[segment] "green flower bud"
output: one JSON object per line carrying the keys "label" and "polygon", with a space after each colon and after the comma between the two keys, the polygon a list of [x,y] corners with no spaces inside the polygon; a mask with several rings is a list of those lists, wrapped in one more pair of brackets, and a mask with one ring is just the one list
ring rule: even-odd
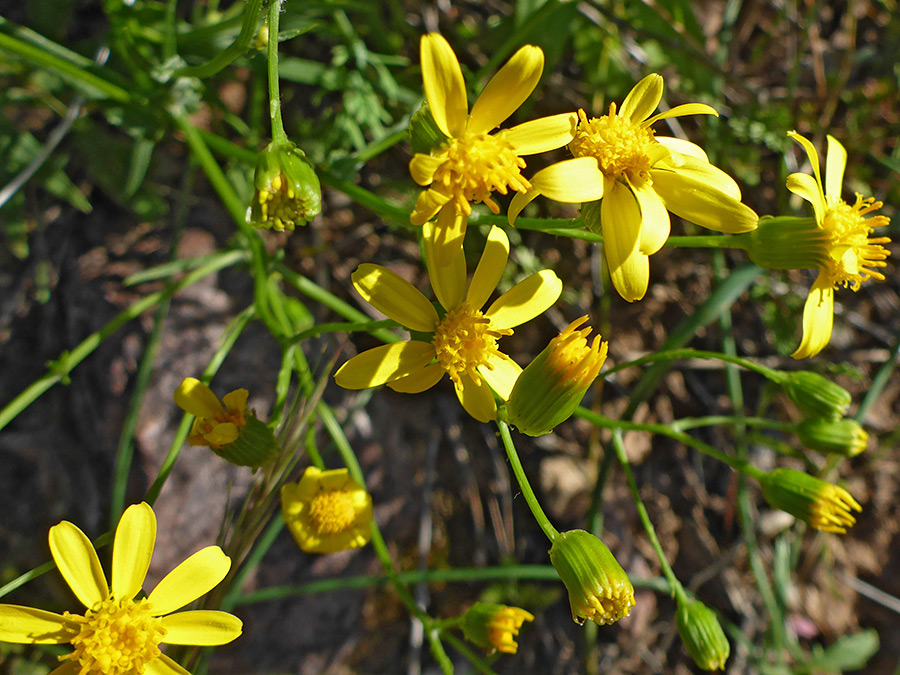
{"label": "green flower bud", "polygon": [[600,625],[611,624],[628,615],[634,604],[634,589],[627,575],[606,546],[595,536],[583,530],[572,530],[558,535],[549,552],[550,560],[568,591],[573,620],[580,625],[589,619]]}
{"label": "green flower bud", "polygon": [[844,388],[825,377],[812,371],[799,371],[785,372],[778,372],[777,382],[783,387],[786,394],[803,413],[809,417],[816,417],[831,420],[837,420],[844,416],[852,400],[850,393]]}
{"label": "green flower bud", "polygon": [[258,468],[275,457],[279,449],[272,431],[265,423],[257,418],[251,410],[246,417],[246,422],[239,436],[235,441],[220,448],[210,447],[214,452],[233,464]]}
{"label": "green flower bud", "polygon": [[259,155],[254,180],[256,190],[247,213],[247,222],[252,225],[282,231],[291,231],[298,225],[304,225],[321,213],[321,190],[319,180],[304,152],[288,141],[272,141]]}
{"label": "green flower bud", "polygon": [[751,260],[760,267],[771,269],[823,269],[829,266],[831,245],[828,233],[817,224],[815,218],[783,216],[776,217],[766,216],[759,220],[758,228],[743,236],[749,244],[746,250]]}
{"label": "green flower bud", "polygon": [[465,638],[470,642],[486,650],[489,654],[498,651],[509,654],[517,653],[518,644],[514,638],[519,634],[522,624],[526,621],[534,621],[534,615],[520,608],[498,604],[484,603],[479,602],[475,604],[466,611],[462,619],[462,626]]}
{"label": "green flower bud", "polygon": [[804,446],[810,449],[825,453],[832,453],[850,457],[856,456],[866,449],[868,437],[867,433],[856,420],[848,418],[837,420],[827,420],[819,418],[809,418],[797,426],[796,432]]}
{"label": "green flower bud", "polygon": [[730,645],[716,616],[715,612],[701,602],[686,599],[678,604],[676,615],[676,623],[678,631],[686,648],[698,667],[705,671],[722,670],[730,654]]}
{"label": "green flower bud", "polygon": [[861,511],[863,507],[844,489],[803,472],[788,468],[778,468],[760,477],[764,497],[771,506],[787,512],[816,529],[833,533],[843,533],[856,522],[851,510]]}
{"label": "green flower bud", "polygon": [[423,104],[411,117],[408,129],[409,131],[411,151],[415,154],[430,154],[432,150],[443,146],[449,139],[441,130],[436,123],[427,104]]}
{"label": "green flower bud", "polygon": [[586,315],[570,324],[530,363],[518,377],[510,395],[507,409],[509,422],[528,435],[537,436],[549,433],[555,426],[569,418],[580,403],[585,393],[598,375],[607,355],[607,344],[596,335],[590,348],[586,339],[591,331],[590,327],[580,330],[576,329],[588,319]]}

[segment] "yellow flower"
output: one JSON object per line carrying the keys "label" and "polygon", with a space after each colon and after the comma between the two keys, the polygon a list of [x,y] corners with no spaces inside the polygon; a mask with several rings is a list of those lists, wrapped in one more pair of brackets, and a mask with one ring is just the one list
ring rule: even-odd
{"label": "yellow flower", "polygon": [[817,478],[804,472],[788,468],[778,468],[759,477],[763,492],[763,496],[770,505],[791,514],[816,529],[833,533],[843,533],[856,522],[850,510],[861,511],[862,507],[845,489]]}
{"label": "yellow flower", "polygon": [[802,340],[798,348],[791,356],[796,359],[811,357],[820,352],[830,341],[833,323],[834,289],[840,286],[858,290],[862,282],[871,279],[884,280],[885,276],[876,269],[886,266],[885,260],[890,253],[882,246],[890,241],[888,237],[871,238],[873,228],[889,225],[889,218],[882,215],[867,217],[870,213],[881,208],[884,204],[857,194],[853,206],[842,200],[840,194],[847,156],[845,149],[834,137],[828,136],[824,185],[821,177],[818,154],[810,142],[795,132],[788,132],[789,136],[803,147],[809,158],[815,177],[800,173],[791,174],[786,181],[788,189],[813,204],[817,224],[827,236],[827,253],[825,265],[820,268],[804,307]]}
{"label": "yellow flower", "polygon": [[437,264],[443,266],[451,264],[462,245],[472,202],[484,202],[496,214],[500,209],[491,198],[493,191],[506,195],[509,189],[525,193],[532,186],[520,173],[526,164],[520,157],[561,147],[571,141],[577,120],[574,114],[564,114],[534,120],[491,135],[491,131],[505,121],[527,98],[538,84],[545,59],[540,48],[530,45],[520,48],[487,84],[469,114],[465,84],[458,60],[448,42],[438,34],[428,34],[421,38],[421,59],[424,88],[429,110],[447,141],[427,154],[417,153],[410,162],[410,174],[417,184],[429,188],[420,193],[410,221],[418,226],[437,216],[434,245]]}
{"label": "yellow flower", "polygon": [[185,378],[176,391],[174,397],[176,404],[185,411],[196,417],[187,441],[193,445],[208,446],[215,449],[219,449],[237,440],[246,424],[248,391],[244,389],[238,389],[226,395],[221,403],[207,385],[194,378]]}
{"label": "yellow flower", "polygon": [[534,615],[520,608],[497,604],[479,602],[468,609],[462,617],[462,627],[466,639],[491,653],[497,651],[508,654],[513,654],[517,652],[518,644],[514,638],[519,634],[521,627],[525,621],[534,621]]}
{"label": "yellow flower", "polygon": [[569,148],[575,157],[538,171],[531,180],[532,191],[514,196],[509,209],[509,221],[512,225],[524,207],[539,194],[563,203],[584,203],[582,213],[588,227],[603,234],[606,258],[613,284],[621,296],[629,302],[641,299],[647,290],[649,279],[649,257],[664,245],[670,233],[669,211],[687,220],[717,231],[735,233],[751,231],[757,226],[758,215],[741,202],[741,193],[734,180],[709,162],[707,155],[698,145],[680,139],[656,136],[651,126],[661,119],[693,114],[718,114],[710,106],[698,103],[680,105],[651,117],[663,95],[663,78],[653,73],[639,82],[626,97],[620,109],[612,102],[608,115],[589,119],[583,110],[578,113],[580,122]]}
{"label": "yellow flower", "polygon": [[116,531],[113,549],[111,587],[107,582],[96,552],[87,536],[71,522],[64,521],[50,529],[49,540],[51,553],[62,575],[78,599],[88,609],[83,616],[66,612],[62,614],[13,605],[0,605],[0,641],[27,644],[71,644],[75,650],[59,659],[65,662],[49,675],[139,675],[183,675],[188,673],[171,659],[161,653],[158,644],[211,646],[226,644],[241,635],[242,623],[237,617],[222,611],[200,610],[172,613],[202,596],[222,581],[230,569],[231,561],[217,545],[204,548],[187,559],[166,576],[148,596],[138,599],[150,562],[156,538],[156,519],[152,508],[146,503],[130,506],[123,514]]}
{"label": "yellow flower", "polygon": [[282,517],[298,545],[303,551],[311,553],[330,553],[364,546],[370,540],[373,508],[371,495],[350,476],[347,468],[325,471],[312,466],[307,468],[299,482],[285,484],[281,490]]}
{"label": "yellow flower", "polygon": [[481,310],[504,272],[509,252],[509,241],[502,229],[495,227],[490,231],[484,251],[467,291],[465,259],[461,253],[447,267],[435,264],[431,230],[434,223],[426,223],[424,235],[426,263],[433,290],[445,313],[440,316],[430,301],[410,283],[383,267],[364,263],[352,275],[354,287],[368,303],[411,331],[431,335],[430,340],[416,339],[376,347],[350,359],[335,374],[335,381],[344,388],[359,389],[386,384],[398,392],[417,393],[434,386],[446,374],[450,376],[461,404],[477,420],[487,422],[496,418],[496,406],[491,389],[506,401],[522,368],[497,348],[497,339],[514,333],[511,329],[541,314],[557,300],[562,290],[562,283],[553,271],[545,270],[532,275],[499,297],[485,311]]}

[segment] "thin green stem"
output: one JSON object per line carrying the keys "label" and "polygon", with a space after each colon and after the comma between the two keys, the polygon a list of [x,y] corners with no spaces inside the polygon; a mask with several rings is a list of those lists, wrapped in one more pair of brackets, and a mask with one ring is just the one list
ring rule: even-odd
{"label": "thin green stem", "polygon": [[796,424],[755,417],[750,418],[737,415],[717,415],[694,418],[682,418],[669,423],[669,427],[677,431],[683,431],[695,428],[720,425],[738,426],[743,425],[771,429],[783,432],[795,432]]}
{"label": "thin green stem", "polygon": [[281,7],[284,0],[269,0],[268,23],[267,68],[269,91],[269,109],[272,137],[273,141],[287,141],[287,135],[284,129],[281,109],[279,85],[278,60],[279,26]]}
{"label": "thin green stem", "polygon": [[544,512],[528,480],[513,443],[508,425],[498,418],[497,423],[505,450],[514,474],[525,499],[536,521],[552,544],[559,535],[559,533]]}
{"label": "thin green stem", "polygon": [[653,353],[618,365],[603,372],[602,376],[604,377],[625,369],[642,365],[648,363],[692,358],[714,360],[735,364],[760,374],[776,382],[780,382],[779,372],[775,370],[746,358],[716,352],[699,350],[688,348],[682,348]]}
{"label": "thin green stem", "polygon": [[670,248],[698,248],[747,250],[750,244],[749,236],[745,234],[737,234],[733,235],[707,235],[685,236],[670,236],[667,240],[664,246]]}
{"label": "thin green stem", "polygon": [[241,30],[234,42],[206,63],[201,65],[184,67],[175,72],[174,77],[192,77],[202,79],[212,77],[246,52],[256,32],[263,0],[247,0],[243,10],[243,17]]}

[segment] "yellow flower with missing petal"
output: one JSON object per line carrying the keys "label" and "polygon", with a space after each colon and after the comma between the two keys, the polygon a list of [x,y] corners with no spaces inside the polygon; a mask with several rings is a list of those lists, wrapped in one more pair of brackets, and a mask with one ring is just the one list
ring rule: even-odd
{"label": "yellow flower with missing petal", "polygon": [[282,515],[287,526],[300,548],[307,553],[330,553],[364,546],[370,540],[373,506],[371,495],[350,476],[346,468],[324,471],[312,466],[307,468],[299,482],[285,484],[281,490]]}
{"label": "yellow flower with missing petal", "polygon": [[436,264],[433,240],[434,223],[424,223],[425,258],[432,287],[444,313],[440,315],[430,301],[411,284],[386,268],[372,264],[363,264],[352,275],[353,284],[362,297],[374,307],[411,331],[431,335],[429,342],[418,338],[374,348],[351,358],[335,374],[336,383],[347,389],[361,389],[386,384],[397,392],[417,393],[432,387],[446,374],[450,376],[461,404],[477,420],[487,422],[496,418],[496,406],[492,390],[506,401],[522,369],[509,357],[498,350],[497,339],[513,333],[512,329],[538,316],[556,302],[562,290],[562,283],[553,271],[546,270],[533,274],[499,297],[486,310],[481,311],[505,270],[509,252],[509,240],[501,228],[493,227],[489,233],[484,251],[467,290],[465,258],[460,252],[449,266]]}
{"label": "yellow flower with missing petal", "polygon": [[242,622],[236,617],[223,611],[199,610],[173,613],[205,594],[222,581],[230,569],[231,561],[217,545],[204,548],[187,559],[166,576],[148,596],[138,599],[150,562],[156,538],[156,518],[152,509],[146,502],[127,508],[117,527],[113,546],[111,587],[107,582],[95,549],[84,533],[67,520],[51,528],[49,538],[51,554],[60,572],[78,599],[87,609],[84,615],[62,614],[13,605],[0,605],[0,641],[24,644],[72,644],[74,651],[60,658],[64,663],[49,675],[189,675],[177,663],[160,652],[159,644],[211,646],[227,644],[242,634]]}
{"label": "yellow flower with missing petal", "polygon": [[607,115],[589,119],[582,109],[578,114],[580,122],[569,148],[575,157],[538,171],[531,180],[532,190],[514,196],[509,209],[509,221],[512,225],[524,207],[539,194],[563,203],[584,203],[582,213],[588,228],[603,234],[605,253],[613,284],[621,296],[629,302],[641,299],[646,292],[649,281],[649,257],[664,245],[670,233],[670,212],[709,229],[730,233],[751,232],[758,224],[758,215],[741,202],[740,189],[731,177],[710,163],[703,148],[684,140],[656,135],[651,126],[662,119],[695,114],[718,114],[712,107],[699,103],[683,104],[651,117],[663,95],[663,78],[652,73],[639,82],[628,95],[619,110],[613,102]]}
{"label": "yellow flower with missing petal", "polygon": [[185,411],[195,416],[188,442],[193,445],[206,446],[219,449],[237,440],[246,424],[248,392],[245,388],[236,390],[224,396],[223,401],[219,400],[206,384],[194,378],[185,378],[176,391],[174,397],[176,404]]}
{"label": "yellow flower with missing petal", "polygon": [[442,267],[451,264],[462,245],[472,202],[483,202],[497,215],[500,207],[490,198],[494,191],[507,195],[508,189],[524,193],[532,187],[520,172],[526,165],[521,156],[535,154],[564,146],[572,140],[577,119],[572,113],[542,118],[491,134],[492,130],[504,122],[531,94],[540,79],[544,62],[543,52],[537,46],[527,45],[519,49],[488,83],[469,114],[465,84],[459,63],[449,43],[439,34],[428,34],[421,38],[421,58],[424,89],[430,112],[437,126],[446,137],[446,141],[427,154],[418,152],[410,162],[410,172],[416,183],[427,188],[419,196],[411,217],[412,224],[420,225],[437,216],[437,226],[433,232],[436,263]]}
{"label": "yellow flower with missing petal", "polygon": [[870,237],[874,228],[889,225],[889,218],[882,215],[867,217],[884,204],[857,194],[853,205],[848,204],[840,196],[847,155],[842,145],[832,136],[828,136],[824,185],[821,177],[818,154],[811,142],[793,131],[787,134],[803,147],[809,158],[815,177],[801,173],[791,174],[786,181],[788,189],[813,204],[817,224],[826,235],[824,264],[820,269],[805,304],[803,318],[803,333],[800,345],[791,356],[796,359],[811,357],[820,352],[830,341],[833,324],[834,290],[840,286],[857,291],[862,283],[869,279],[884,280],[885,276],[877,270],[886,266],[885,259],[891,254],[882,246],[891,240],[887,237]]}

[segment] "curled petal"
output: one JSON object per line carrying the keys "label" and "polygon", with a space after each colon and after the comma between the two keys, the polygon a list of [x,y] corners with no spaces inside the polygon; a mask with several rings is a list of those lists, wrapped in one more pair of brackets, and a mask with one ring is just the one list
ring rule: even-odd
{"label": "curled petal", "polygon": [[530,203],[541,194],[538,190],[531,190],[525,193],[521,193],[517,192],[513,197],[508,208],[508,221],[510,225],[514,227],[516,221],[522,210]]}
{"label": "curled petal", "polygon": [[227,394],[223,397],[222,401],[226,409],[232,411],[245,411],[247,407],[247,403],[249,396],[248,390],[242,388],[233,391]]}
{"label": "curled petal", "polygon": [[204,440],[212,446],[219,447],[231,444],[238,439],[240,435],[240,431],[236,424],[229,422],[217,424],[211,430],[203,435]]}
{"label": "curled petal", "polygon": [[662,200],[653,189],[649,182],[645,182],[640,188],[631,187],[639,204],[641,215],[641,227],[640,252],[646,255],[652,255],[662,248],[669,236],[671,229],[671,221],[667,210]]}
{"label": "curled petal", "polygon": [[492,227],[488,235],[484,250],[477,266],[466,295],[466,303],[474,309],[481,309],[495,289],[506,268],[510,247],[508,238],[505,232],[499,227]]}
{"label": "curled petal", "polygon": [[163,617],[161,621],[166,633],[163,641],[167,644],[206,646],[214,646],[227,644],[242,634],[242,623],[240,619],[226,612],[214,610],[195,610],[176,613]]}
{"label": "curled petal", "polygon": [[408,376],[427,366],[435,357],[434,346],[430,343],[413,340],[379,346],[361,353],[347,361],[335,374],[335,382],[343,388],[356,390],[377,386]]}
{"label": "curled petal", "polygon": [[530,95],[537,85],[542,73],[544,62],[544,56],[541,48],[526,44],[518,50],[487,84],[473,106],[468,124],[468,131],[476,134],[489,132],[508,118]]}
{"label": "curled petal", "polygon": [[840,198],[844,171],[846,166],[847,158],[846,150],[838,140],[832,136],[828,134],[827,141],[825,188],[825,194],[830,197],[836,198]]}
{"label": "curled petal", "polygon": [[680,138],[655,136],[655,140],[671,151],[679,154],[689,156],[706,163],[710,162],[708,156],[700,146]]}
{"label": "curled petal", "polygon": [[787,135],[802,146],[807,154],[814,174],[820,196],[824,201],[823,185],[820,172],[820,164],[818,154],[811,142],[796,132],[791,130]]}
{"label": "curled petal", "polygon": [[739,233],[753,230],[757,227],[759,218],[755,212],[737,199],[721,191],[717,185],[713,185],[698,178],[696,173],[653,169],[651,173],[654,189],[663,200],[668,210],[689,221],[713,230],[728,233]]}
{"label": "curled petal", "polygon": [[376,309],[409,329],[425,332],[433,331],[438,320],[437,313],[427,298],[410,283],[395,273],[379,265],[364,263],[355,270],[351,277],[354,286],[363,298]]}
{"label": "curled petal", "polygon": [[154,548],[157,528],[157,521],[152,508],[145,502],[128,507],[123,514],[117,527],[114,541],[112,563],[112,593],[118,599],[133,599],[141,589],[148,569]]}
{"label": "curled petal", "polygon": [[834,298],[833,286],[824,273],[820,273],[815,282],[805,303],[803,315],[803,331],[801,343],[795,352],[791,356],[796,359],[808,358],[817,354],[827,345],[830,340],[833,326]]}
{"label": "curled petal", "polygon": [[153,616],[162,616],[180,609],[208,592],[222,581],[230,569],[231,561],[218,546],[209,546],[193,554],[165,576],[147,598]]}
{"label": "curled petal", "polygon": [[491,327],[497,329],[506,329],[518,326],[541,314],[556,302],[562,292],[562,282],[552,270],[543,270],[525,279],[495,300],[484,314],[491,322]]}
{"label": "curled petal", "polygon": [[430,220],[447,204],[451,197],[450,195],[435,189],[428,189],[419,194],[414,208],[410,216],[410,222],[414,225],[421,225]]}
{"label": "curled petal", "polygon": [[387,386],[396,392],[415,394],[426,390],[437,384],[444,375],[445,371],[438,363],[432,363],[418,370],[407,376],[388,382]]}
{"label": "curled petal", "polygon": [[467,375],[462,375],[460,384],[455,384],[455,390],[458,398],[464,409],[475,419],[485,423],[493,421],[496,417],[496,406],[491,389],[483,378],[478,384]]}
{"label": "curled petal", "polygon": [[70,522],[63,521],[49,530],[49,543],[52,556],[58,567],[60,572],[80,602],[86,607],[90,608],[109,597],[109,589],[97,554],[91,542],[79,528]]}
{"label": "curled petal", "polygon": [[465,130],[468,112],[465,84],[460,66],[455,54],[446,39],[436,33],[423,35],[420,42],[421,62],[424,88],[427,101],[434,120],[444,134],[455,137],[462,136]]}
{"label": "curled petal", "polygon": [[183,668],[169,657],[161,653],[160,656],[148,663],[145,669],[144,675],[191,675],[191,673]]}
{"label": "curled petal", "polygon": [[664,85],[663,78],[659,75],[654,73],[647,76],[637,83],[624,100],[617,115],[624,118],[631,123],[639,123],[649,117],[658,106],[663,94]]}
{"label": "curled petal", "polygon": [[488,365],[479,367],[478,372],[498,395],[505,401],[509,399],[513,387],[518,377],[522,372],[522,368],[507,355],[500,353],[492,353],[488,358]]}
{"label": "curled petal", "polygon": [[812,204],[815,214],[816,221],[820,226],[824,223],[824,219],[827,208],[826,203],[821,191],[820,187],[812,176],[802,173],[793,173],[788,176],[786,183],[787,188],[793,193],[808,201]]}
{"label": "curled petal", "polygon": [[642,218],[637,200],[626,186],[616,183],[614,188],[604,198],[600,203],[601,213],[601,224],[606,257],[613,285],[622,297],[630,303],[643,298],[649,284],[649,257],[640,251]]}
{"label": "curled petal", "polygon": [[716,110],[708,105],[700,103],[690,103],[679,105],[666,111],[660,113],[644,121],[641,126],[649,126],[659,120],[687,115],[704,114],[712,115],[717,117],[719,116]]}
{"label": "curled petal", "polygon": [[431,184],[433,180],[434,173],[444,160],[443,158],[437,158],[422,153],[418,153],[413,156],[409,166],[410,175],[417,184],[421,186],[427,186]]}
{"label": "curled petal", "polygon": [[518,155],[529,155],[544,152],[565,146],[573,139],[578,122],[577,113],[564,113],[526,122],[507,129],[501,130],[497,135],[514,146]]}

